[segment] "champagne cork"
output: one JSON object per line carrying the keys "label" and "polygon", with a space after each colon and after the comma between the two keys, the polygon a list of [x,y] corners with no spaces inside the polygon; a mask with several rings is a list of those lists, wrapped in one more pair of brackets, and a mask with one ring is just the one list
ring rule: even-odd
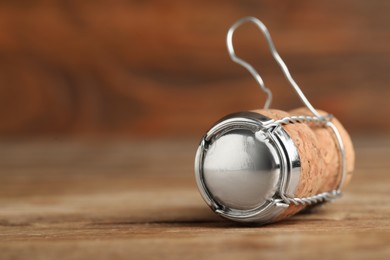
{"label": "champagne cork", "polygon": [[[334,198],[334,194],[338,194],[340,184],[343,177],[343,167],[345,162],[345,172],[342,191],[349,182],[353,172],[355,156],[351,140],[347,132],[335,118],[330,119],[336,129],[343,144],[345,159],[344,163],[338,139],[333,129],[317,118],[317,123],[304,120],[287,123],[277,120],[299,116],[313,117],[312,113],[306,108],[299,108],[288,112],[272,109],[266,109],[231,114],[218,121],[206,134],[203,138],[198,149],[195,160],[195,174],[199,190],[204,199],[214,212],[226,218],[241,222],[253,222],[263,224],[284,219],[298,212],[303,209]],[[326,116],[326,112],[318,111],[321,115]]]}
{"label": "champagne cork", "polygon": [[264,108],[269,108],[272,101],[272,91],[266,87],[262,78],[253,66],[236,55],[233,45],[233,33],[241,25],[249,22],[255,24],[265,37],[272,55],[292,87],[306,107],[287,112],[271,109],[266,109],[234,113],[223,118],[214,125],[202,139],[195,156],[195,175],[198,187],[204,200],[214,212],[225,218],[241,222],[253,222],[263,224],[278,221],[288,217],[307,207],[337,198],[351,179],[355,159],[352,143],[348,134],[339,122],[322,111],[316,111],[292,77],[287,67],[276,50],[267,28],[260,20],[254,17],[244,17],[233,24],[228,31],[226,40],[229,53],[232,60],[249,71],[267,96]]}
{"label": "champagne cork", "polygon": [[[321,193],[337,189],[341,179],[341,172],[342,162],[338,142],[332,130],[328,127],[312,124],[302,123],[286,124],[283,127],[293,140],[297,147],[300,158],[301,166],[300,179],[298,187],[294,195],[298,198],[309,197]],[[344,145],[346,164],[346,174],[342,189],[350,182],[354,168],[355,158],[355,154],[351,140],[347,132],[337,119],[333,118],[332,120],[339,132]],[[300,108],[287,112],[273,109],[265,110],[256,110],[255,112],[262,114],[275,120],[290,116],[301,115],[311,116],[313,114],[306,108]],[[277,218],[282,219],[292,215],[306,207],[301,205],[290,204],[289,208]],[[322,115],[328,115],[323,111],[318,111]]]}

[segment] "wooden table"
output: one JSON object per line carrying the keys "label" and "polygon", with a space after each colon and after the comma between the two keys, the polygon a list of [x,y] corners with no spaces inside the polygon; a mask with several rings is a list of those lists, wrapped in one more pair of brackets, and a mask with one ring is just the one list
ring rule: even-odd
{"label": "wooden table", "polygon": [[99,259],[160,258],[197,259],[204,257],[235,259],[258,259],[262,258],[285,259],[319,258],[340,259],[352,258],[390,259],[390,184],[390,139],[359,139],[355,142],[357,151],[357,164],[355,176],[348,190],[342,199],[321,208],[310,214],[301,214],[283,222],[265,226],[245,226],[220,219],[210,211],[198,193],[193,176],[193,159],[197,142],[184,140],[122,141],[79,142],[75,141],[3,142],[0,147],[0,259],[55,259],[60,258]]}

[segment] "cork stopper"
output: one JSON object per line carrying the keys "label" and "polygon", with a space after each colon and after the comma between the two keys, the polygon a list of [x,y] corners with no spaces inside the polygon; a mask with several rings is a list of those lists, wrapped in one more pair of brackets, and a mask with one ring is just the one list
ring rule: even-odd
{"label": "cork stopper", "polygon": [[[312,196],[319,193],[333,190],[337,188],[340,182],[342,165],[340,153],[337,141],[332,130],[327,127],[304,123],[296,123],[294,124],[288,124],[283,126],[284,130],[288,133],[293,140],[298,150],[301,163],[301,167],[300,180],[294,196],[298,198]],[[342,190],[350,181],[354,167],[355,155],[351,140],[347,132],[337,119],[333,118],[332,121],[340,133],[345,148],[346,166],[346,174]],[[289,116],[298,115],[313,115],[307,108],[299,108],[288,112],[273,109],[265,110],[256,110],[255,112],[276,120]],[[278,218],[279,220],[292,215],[303,209],[306,206],[290,204],[289,208],[282,213]],[[323,111],[319,111],[322,116],[328,114]]]}
{"label": "cork stopper", "polygon": [[[242,222],[268,223],[283,219],[296,213],[310,204],[297,205],[285,201],[289,198],[305,198],[332,191],[338,190],[343,174],[342,168],[343,164],[338,140],[332,129],[322,124],[314,124],[306,122],[297,122],[289,124],[275,125],[275,120],[293,116],[313,116],[307,108],[300,108],[289,112],[277,110],[258,110],[231,114],[218,121],[204,136],[198,148],[195,160],[195,173],[197,184],[202,196],[208,205],[218,214],[229,219]],[[351,178],[354,165],[354,150],[348,134],[338,121],[333,118],[332,122],[337,129],[344,146],[346,165],[346,172],[342,189],[347,185]],[[319,111],[323,116],[328,113]]]}

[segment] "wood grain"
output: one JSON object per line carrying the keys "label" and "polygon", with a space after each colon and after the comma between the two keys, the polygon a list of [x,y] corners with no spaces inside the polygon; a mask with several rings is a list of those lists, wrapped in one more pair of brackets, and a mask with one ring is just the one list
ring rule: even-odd
{"label": "wood grain", "polygon": [[[262,19],[270,29],[276,45],[295,77],[314,104],[324,110],[335,114],[346,127],[355,133],[388,133],[390,129],[388,118],[390,90],[390,73],[389,14],[390,2],[386,0],[370,1],[361,0],[303,1],[265,1],[255,0],[233,1],[177,1],[136,1],[110,0],[88,1],[37,0],[33,1],[14,0],[0,2],[0,137],[48,136],[52,135],[73,136],[199,136],[217,119],[231,112],[261,108],[264,97],[248,73],[229,60],[225,45],[225,32],[236,19],[246,15],[253,15]],[[264,76],[266,83],[274,92],[275,100],[274,107],[287,111],[299,106],[299,102],[268,53],[264,41],[254,27],[249,26],[238,31],[236,44],[238,53],[254,64]]]}
{"label": "wood grain", "polygon": [[390,140],[359,139],[355,142],[357,153],[357,165],[353,180],[343,198],[307,214],[301,214],[279,223],[260,227],[236,224],[216,217],[208,208],[197,191],[193,175],[193,159],[196,142],[167,140],[143,141],[111,141],[95,143],[65,142],[3,142],[0,146],[0,259],[108,259],[153,259],[160,258],[183,259],[215,258],[238,259],[280,258],[293,259],[313,258],[328,259],[388,259],[390,252],[390,214],[389,167]]}

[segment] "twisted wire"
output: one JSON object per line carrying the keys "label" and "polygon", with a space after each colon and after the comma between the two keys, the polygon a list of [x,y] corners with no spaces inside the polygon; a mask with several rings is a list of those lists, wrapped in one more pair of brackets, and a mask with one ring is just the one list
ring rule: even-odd
{"label": "twisted wire", "polygon": [[284,197],[283,200],[285,203],[290,204],[292,203],[296,205],[311,205],[323,202],[326,202],[334,199],[341,196],[341,192],[334,190],[335,191],[321,193],[311,196],[300,198],[296,198]]}
{"label": "twisted wire", "polygon": [[317,117],[319,116],[308,116],[302,115],[300,116],[291,116],[285,117],[281,119],[275,121],[275,123],[283,125],[289,124],[300,123],[314,123],[322,125],[328,124],[327,123],[332,117],[331,115],[323,116]]}

